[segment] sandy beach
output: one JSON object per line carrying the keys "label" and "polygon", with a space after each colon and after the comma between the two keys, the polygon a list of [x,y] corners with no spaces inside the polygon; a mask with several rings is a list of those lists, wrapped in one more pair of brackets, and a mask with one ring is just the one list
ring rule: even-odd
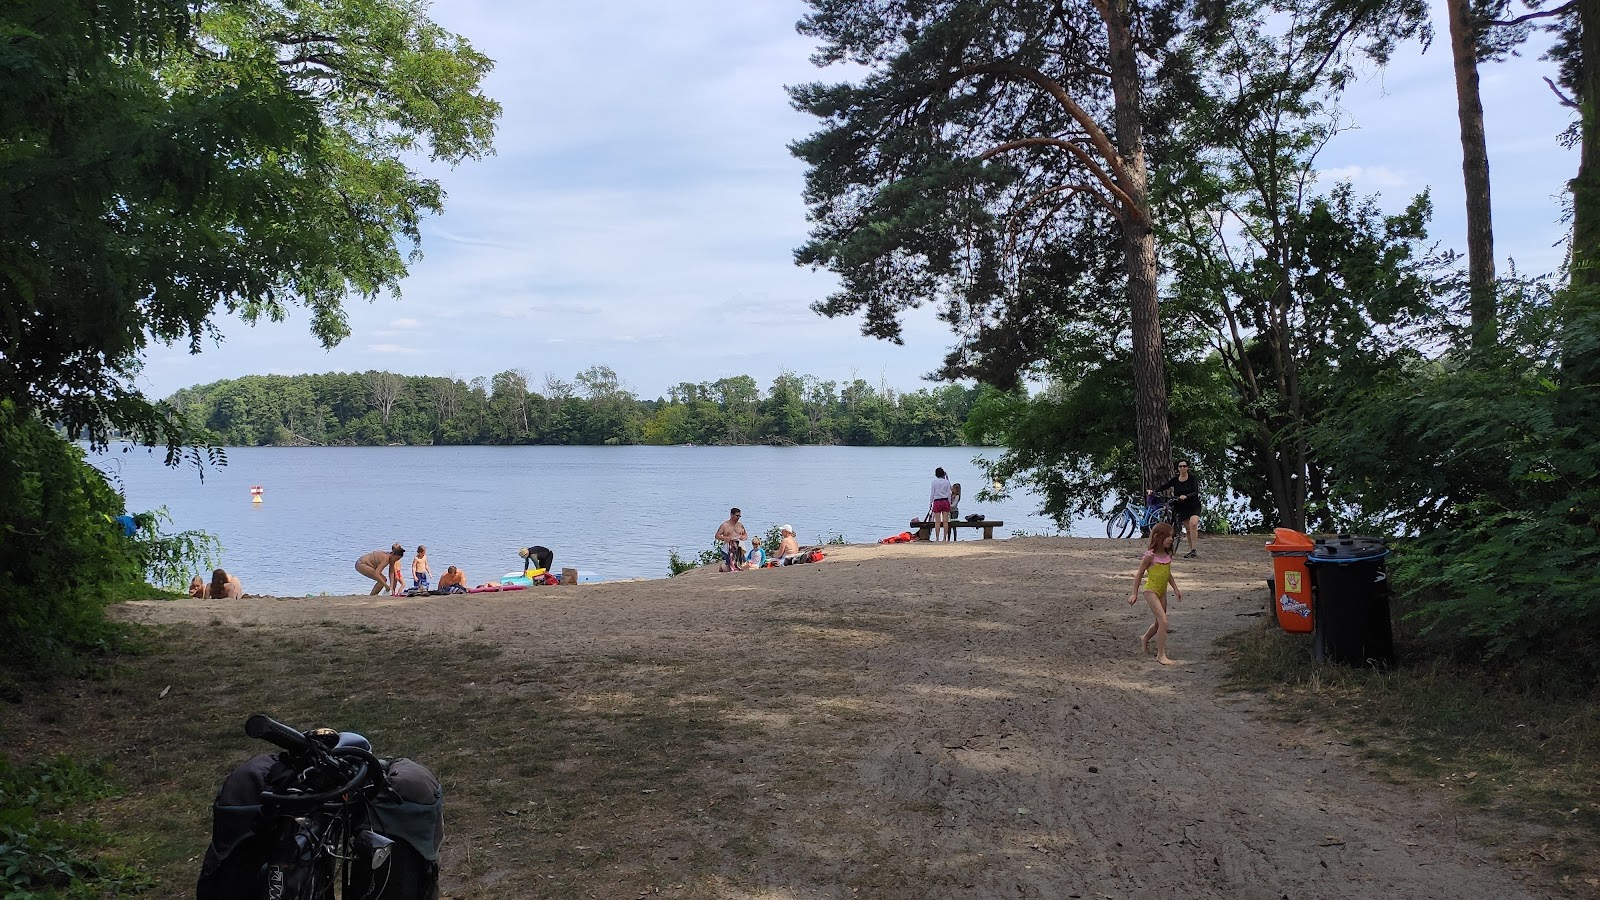
{"label": "sandy beach", "polygon": [[[618,833],[613,863],[596,870],[592,896],[618,896],[643,858],[668,866],[662,882],[700,896],[783,898],[843,897],[1506,898],[1544,896],[1474,838],[1483,828],[1440,799],[1379,780],[1335,738],[1253,716],[1253,701],[1221,691],[1216,639],[1261,621],[1271,567],[1260,536],[1204,539],[1200,559],[1174,563],[1187,601],[1173,605],[1172,668],[1163,668],[1138,648],[1149,613],[1127,603],[1140,542],[1053,538],[828,548],[823,563],[732,575],[701,570],[670,579],[541,588],[517,593],[409,599],[367,596],[132,603],[115,614],[137,622],[240,625],[269,630],[330,623],[497,643],[509,657],[691,661],[697,679],[681,694],[738,699],[749,737],[717,750],[720,777],[741,783],[767,830],[765,849],[740,873],[672,872],[655,837]],[[624,697],[657,676],[642,662],[568,689]],[[466,898],[487,875],[464,872],[461,846],[446,845],[445,893]],[[679,839],[717,841],[713,826],[688,822]]]}

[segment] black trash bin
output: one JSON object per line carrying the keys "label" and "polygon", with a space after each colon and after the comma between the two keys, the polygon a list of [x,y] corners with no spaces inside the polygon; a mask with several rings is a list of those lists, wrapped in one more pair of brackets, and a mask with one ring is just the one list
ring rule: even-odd
{"label": "black trash bin", "polygon": [[1315,600],[1314,653],[1319,662],[1327,660],[1355,666],[1375,665],[1388,666],[1394,662],[1393,636],[1390,612],[1390,595],[1385,560],[1390,551],[1381,539],[1341,535],[1335,538],[1318,539],[1306,561]]}

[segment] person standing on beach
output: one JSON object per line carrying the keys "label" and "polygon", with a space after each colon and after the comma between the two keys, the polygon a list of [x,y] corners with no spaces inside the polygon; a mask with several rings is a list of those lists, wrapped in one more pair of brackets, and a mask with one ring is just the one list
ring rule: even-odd
{"label": "person standing on beach", "polygon": [[930,496],[930,506],[934,523],[932,540],[949,540],[953,535],[953,530],[949,525],[952,491],[952,485],[944,469],[940,467],[935,469]]}
{"label": "person standing on beach", "polygon": [[389,550],[375,550],[359,558],[355,564],[356,570],[364,576],[374,580],[375,584],[368,596],[379,595],[390,587],[388,576],[392,571],[397,577],[399,561],[405,554],[405,548],[396,542]]}
{"label": "person standing on beach", "polygon": [[742,514],[740,509],[736,507],[731,509],[729,519],[719,526],[714,537],[714,541],[723,545],[724,551],[724,564],[723,571],[736,571],[743,562],[743,553],[742,542],[748,538],[746,529],[741,522]]}
{"label": "person standing on beach", "polygon": [[426,555],[426,549],[425,545],[419,545],[412,565],[414,586],[426,590],[430,589],[429,583],[431,571]]}

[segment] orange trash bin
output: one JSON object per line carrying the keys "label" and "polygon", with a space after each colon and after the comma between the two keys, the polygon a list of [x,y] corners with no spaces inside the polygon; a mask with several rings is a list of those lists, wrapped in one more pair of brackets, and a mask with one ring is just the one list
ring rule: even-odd
{"label": "orange trash bin", "polygon": [[1278,624],[1284,631],[1294,633],[1311,633],[1314,627],[1314,607],[1310,580],[1305,561],[1315,546],[1314,541],[1305,534],[1286,528],[1275,528],[1275,539],[1264,547],[1272,556],[1274,574],[1273,581],[1272,606]]}

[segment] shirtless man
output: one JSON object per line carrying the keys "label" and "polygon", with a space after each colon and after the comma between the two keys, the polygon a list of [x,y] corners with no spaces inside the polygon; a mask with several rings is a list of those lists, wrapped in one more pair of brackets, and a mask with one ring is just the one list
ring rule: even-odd
{"label": "shirtless man", "polygon": [[781,528],[781,541],[775,555],[780,562],[799,553],[799,549],[794,531],[791,525],[785,523]]}
{"label": "shirtless man", "polygon": [[714,537],[714,541],[722,544],[724,548],[724,565],[721,571],[733,571],[735,567],[733,560],[733,549],[747,539],[747,531],[740,521],[742,515],[740,508],[731,508],[730,513],[730,518],[719,526]]}
{"label": "shirtless man", "polygon": [[466,578],[465,573],[456,566],[451,565],[443,575],[439,578],[439,590],[443,591],[447,588],[453,586],[459,587],[464,591],[466,588]]}

